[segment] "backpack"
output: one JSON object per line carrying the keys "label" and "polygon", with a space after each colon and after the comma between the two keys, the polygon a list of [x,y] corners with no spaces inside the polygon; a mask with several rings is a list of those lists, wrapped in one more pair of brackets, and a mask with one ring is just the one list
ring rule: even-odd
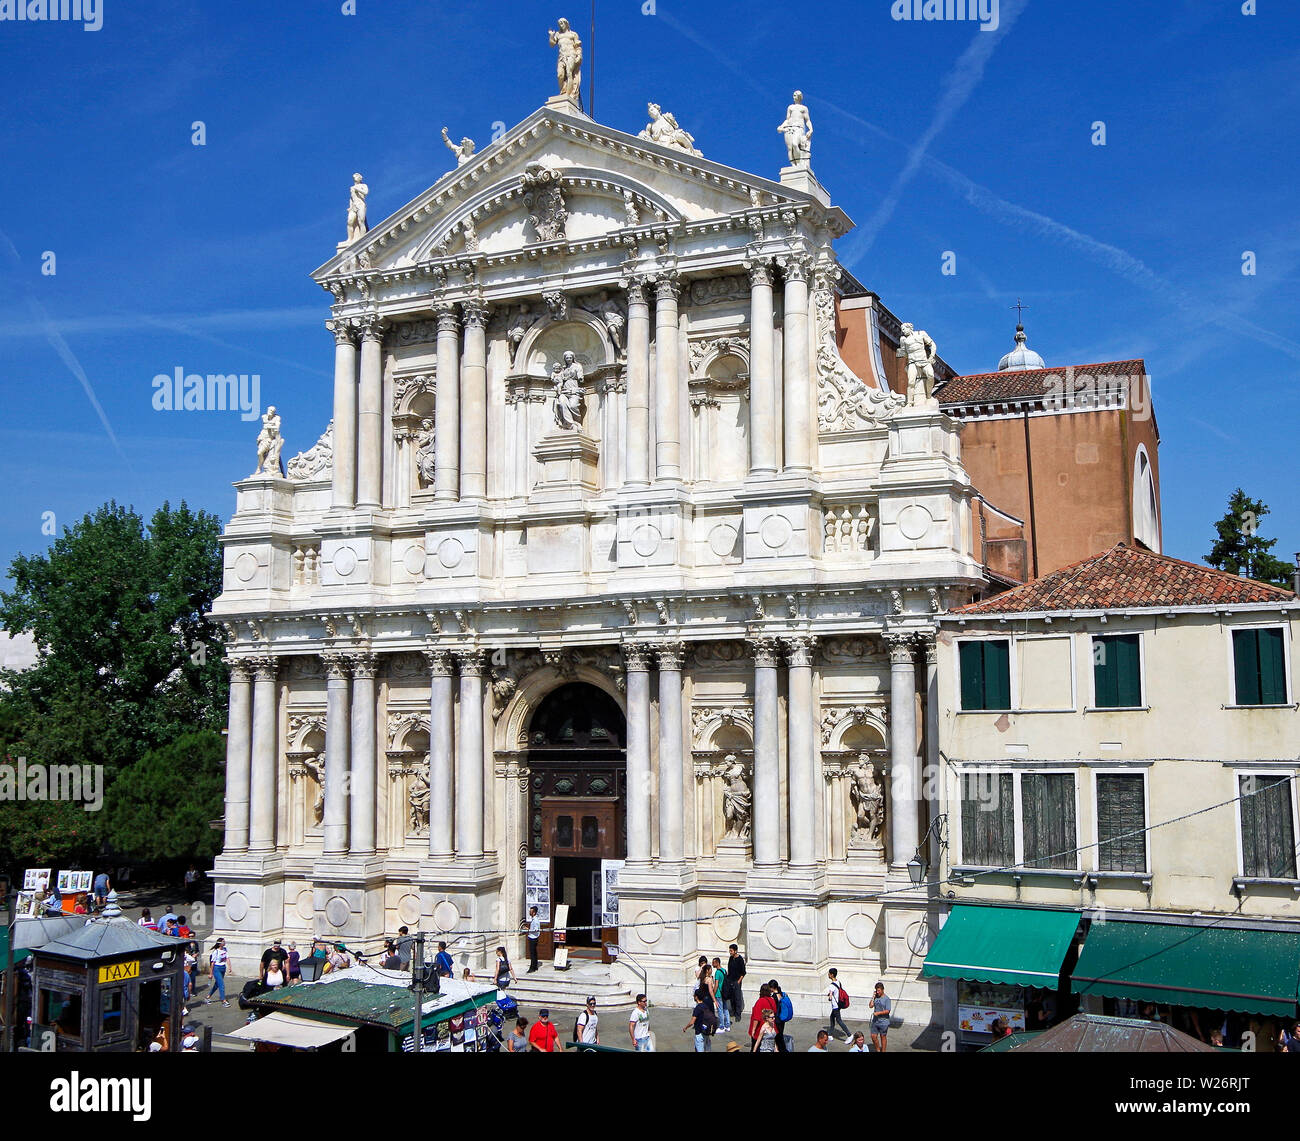
{"label": "backpack", "polygon": [[794,1018],[793,1004],[788,994],[783,992],[778,1006],[777,1017],[783,1023],[788,1022]]}
{"label": "backpack", "polygon": [[711,1009],[705,1014],[701,1020],[705,1028],[707,1034],[711,1036],[717,1033],[719,1025],[719,1020],[715,1011]]}
{"label": "backpack", "polygon": [[838,989],[838,1000],[840,1009],[846,1009],[850,1007],[850,1001],[849,996],[841,985]]}

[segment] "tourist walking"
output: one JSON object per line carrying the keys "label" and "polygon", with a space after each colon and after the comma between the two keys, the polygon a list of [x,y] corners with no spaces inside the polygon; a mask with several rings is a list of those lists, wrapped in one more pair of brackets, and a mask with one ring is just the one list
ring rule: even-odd
{"label": "tourist walking", "polygon": [[869,1052],[866,1045],[865,1036],[863,1032],[859,1031],[854,1033],[852,1041],[847,1051],[861,1053]]}
{"label": "tourist walking", "polygon": [[683,1029],[683,1033],[693,1029],[695,1052],[711,1052],[711,1039],[717,1028],[717,1018],[706,987],[703,983],[696,991],[696,1003],[692,1011],[691,1018]]}
{"label": "tourist walking", "polygon": [[789,1052],[789,1045],[786,1033],[786,1024],[794,1019],[793,1005],[789,995],[784,992],[777,980],[771,980],[769,984],[772,999],[776,1004],[777,1052]]}
{"label": "tourist walking", "polygon": [[505,993],[510,985],[517,981],[515,974],[508,958],[505,946],[499,946],[496,950],[495,977],[495,982],[498,992]]}
{"label": "tourist walking", "polygon": [[276,989],[286,986],[288,982],[287,975],[279,959],[272,959],[267,966],[263,978],[264,985],[271,989]]}
{"label": "tourist walking", "polygon": [[294,942],[290,942],[287,960],[287,975],[290,983],[302,981],[301,966],[301,957]]}
{"label": "tourist walking", "polygon": [[[777,1034],[775,1022],[775,1013],[770,1009],[765,1009],[762,1013],[760,1023],[754,1036],[750,1052],[776,1052],[776,1046]],[[767,989],[765,985],[762,989]]]}
{"label": "tourist walking", "polygon": [[878,981],[874,988],[874,995],[870,1002],[872,1012],[871,1031],[871,1039],[876,1051],[882,1053],[886,1051],[888,1033],[891,1023],[892,1004],[890,999],[885,993],[884,983]]}
{"label": "tourist walking", "polygon": [[225,989],[225,979],[229,961],[229,957],[224,938],[219,938],[209,955],[209,959],[212,975],[212,981],[207,997],[209,1002],[215,992],[218,995],[222,1005],[226,1007],[230,1005],[226,998]]}
{"label": "tourist walking", "polygon": [[439,941],[437,953],[434,960],[434,965],[438,976],[444,978],[453,978],[454,961],[447,949],[446,941]]}
{"label": "tourist walking", "polygon": [[195,864],[191,863],[185,872],[183,878],[183,885],[186,899],[192,902],[197,901],[198,886],[201,875]]}
{"label": "tourist walking", "polygon": [[746,972],[746,966],[744,958],[740,955],[737,944],[732,943],[729,948],[729,957],[726,971],[732,994],[731,1007],[733,1015],[737,1020],[744,1017],[745,1007],[742,989],[742,982]]}
{"label": "tourist walking", "polygon": [[584,1009],[579,1013],[575,1022],[575,1033],[574,1040],[580,1043],[594,1045],[599,1044],[599,1020],[596,1010],[596,998],[592,996],[587,996]]}
{"label": "tourist walking", "polygon": [[731,1030],[732,1022],[731,1007],[727,982],[726,970],[722,967],[720,957],[716,956],[712,959],[712,971],[714,982],[714,992],[717,998],[716,1010],[719,1020],[719,1032],[726,1033]]}
{"label": "tourist walking", "polygon": [[809,1048],[808,1052],[817,1052],[828,1053],[829,1032],[823,1029],[818,1031],[815,1044]]}
{"label": "tourist walking", "polygon": [[828,984],[826,992],[830,1010],[830,1019],[828,1030],[833,1033],[837,1023],[843,1032],[845,1043],[852,1041],[852,1034],[844,1022],[841,1011],[849,1006],[849,1001],[847,993],[839,983],[836,968],[831,968],[828,972]]}
{"label": "tourist walking", "polygon": [[157,921],[153,919],[150,909],[146,907],[142,911],[140,918],[137,920],[137,924],[143,928],[149,930],[158,931],[159,927]]}
{"label": "tourist walking", "polygon": [[[775,1026],[777,1011],[777,1004],[772,998],[769,984],[764,983],[760,986],[759,997],[756,1001],[750,1015],[748,1032],[751,1039],[757,1039],[762,1030],[766,1016],[770,1013],[774,1034],[776,1033]],[[776,1048],[774,1041],[772,1048]]]}
{"label": "tourist walking", "polygon": [[534,1023],[529,1033],[529,1044],[530,1050],[538,1052],[558,1052],[563,1050],[558,1044],[558,1031],[554,1024],[550,1022],[548,1009],[540,1009],[538,1022]]}
{"label": "tourist walking", "polygon": [[643,992],[636,995],[635,1005],[630,1015],[629,1022],[629,1031],[634,1049],[639,1052],[650,1052],[652,1048],[652,1040],[649,1022],[648,1001],[647,997]]}
{"label": "tourist walking", "polygon": [[541,931],[541,922],[537,906],[533,905],[529,909],[527,940],[527,945],[530,964],[527,973],[533,973],[538,970],[539,965],[538,956],[538,949]]}
{"label": "tourist walking", "polygon": [[527,1029],[530,1021],[525,1017],[520,1017],[516,1020],[514,1032],[506,1039],[506,1052],[522,1053],[527,1051],[528,1046]]}
{"label": "tourist walking", "polygon": [[413,953],[414,937],[410,935],[408,926],[403,925],[398,928],[398,936],[394,943],[399,963],[399,970],[409,970]]}

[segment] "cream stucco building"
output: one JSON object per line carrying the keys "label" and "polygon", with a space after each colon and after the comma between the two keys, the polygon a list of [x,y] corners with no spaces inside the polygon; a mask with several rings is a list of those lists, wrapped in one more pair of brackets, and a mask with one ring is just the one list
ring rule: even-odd
{"label": "cream stucco building", "polygon": [[[900,324],[837,265],[833,242],[853,226],[802,161],[764,176],[726,167],[681,147],[596,123],[561,95],[338,252],[314,276],[332,296],[335,379],[330,430],[309,451],[243,480],[224,541],[225,585],[214,615],[228,627],[231,686],[225,846],[215,865],[217,926],[237,964],[254,958],[271,935],[338,938],[372,948],[401,923],[487,949],[517,930],[529,899],[570,904],[570,946],[616,941],[646,967],[652,991],[677,995],[698,955],[742,943],[755,979],[776,971],[794,992],[819,993],[828,964],[860,995],[879,977],[913,977],[926,945],[926,895],[912,890],[905,867],[930,823],[921,766],[936,750],[936,615],[973,597],[983,582],[956,425],[923,395],[908,404],[888,391]],[[849,321],[869,351],[854,373],[838,351]]]}

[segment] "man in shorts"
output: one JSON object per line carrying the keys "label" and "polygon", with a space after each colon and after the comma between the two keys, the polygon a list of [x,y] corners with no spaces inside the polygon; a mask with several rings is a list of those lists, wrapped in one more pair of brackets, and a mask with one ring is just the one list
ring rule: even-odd
{"label": "man in shorts", "polygon": [[872,1011],[871,1030],[871,1040],[876,1051],[881,1053],[886,1052],[887,1036],[890,1027],[892,1006],[890,998],[885,994],[883,982],[876,982],[874,989],[874,994],[869,1003]]}

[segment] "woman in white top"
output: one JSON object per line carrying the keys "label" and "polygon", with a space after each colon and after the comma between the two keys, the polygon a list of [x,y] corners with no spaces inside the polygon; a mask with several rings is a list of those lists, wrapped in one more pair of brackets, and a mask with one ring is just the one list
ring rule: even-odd
{"label": "woman in white top", "polygon": [[223,939],[219,939],[210,954],[209,958],[212,970],[212,983],[207,997],[209,1002],[215,992],[224,1006],[229,1006],[225,993],[225,979],[229,961],[229,956]]}
{"label": "woman in white top", "polygon": [[273,989],[285,986],[287,982],[287,974],[281,967],[279,959],[272,959],[268,965],[264,981],[267,986]]}

